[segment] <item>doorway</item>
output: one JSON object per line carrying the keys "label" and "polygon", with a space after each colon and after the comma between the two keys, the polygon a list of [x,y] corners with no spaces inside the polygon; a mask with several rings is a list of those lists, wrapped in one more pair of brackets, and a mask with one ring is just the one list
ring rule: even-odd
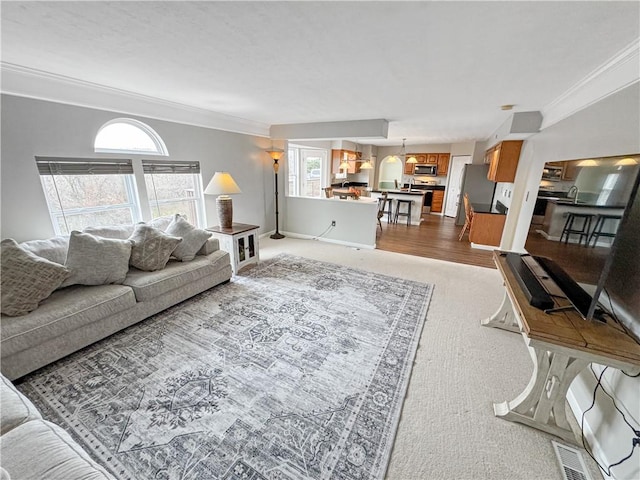
{"label": "doorway", "polygon": [[448,182],[444,216],[456,218],[458,212],[462,182],[462,177],[464,169],[464,165],[469,164],[472,162],[471,156],[456,156],[452,157],[449,169],[449,177]]}

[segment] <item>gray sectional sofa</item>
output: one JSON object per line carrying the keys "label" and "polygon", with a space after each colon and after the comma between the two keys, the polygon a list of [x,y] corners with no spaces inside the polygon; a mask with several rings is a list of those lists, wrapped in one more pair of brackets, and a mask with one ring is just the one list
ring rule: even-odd
{"label": "gray sectional sofa", "polygon": [[[33,311],[25,315],[12,317],[3,314],[1,318],[1,371],[7,378],[14,380],[123,329],[167,308],[221,283],[228,281],[232,275],[229,253],[219,249],[218,239],[209,238],[192,261],[170,260],[163,269],[155,271],[142,271],[131,267],[122,284],[90,285],[74,285],[56,290]],[[20,246],[32,252],[55,262],[64,257],[65,242],[58,237],[49,241],[24,242]],[[112,238],[126,238],[133,230],[134,226],[113,228]],[[109,236],[109,229],[101,228],[99,234]]]}
{"label": "gray sectional sofa", "polygon": [[115,480],[113,476],[98,464],[60,427],[43,419],[38,411],[28,398],[21,394],[8,379],[0,375],[1,430],[0,443],[1,459],[0,480],[31,480],[35,479],[60,480]]}

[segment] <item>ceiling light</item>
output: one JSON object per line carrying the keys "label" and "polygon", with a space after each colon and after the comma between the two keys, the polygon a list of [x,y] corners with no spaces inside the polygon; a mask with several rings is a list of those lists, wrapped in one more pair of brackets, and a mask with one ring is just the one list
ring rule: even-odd
{"label": "ceiling light", "polygon": [[617,166],[633,166],[638,165],[638,161],[637,160],[633,158],[628,157],[617,161],[615,164]]}
{"label": "ceiling light", "polygon": [[514,104],[505,104],[505,105],[500,106],[501,110],[505,111],[512,110],[514,106]]}
{"label": "ceiling light", "polygon": [[585,159],[587,160],[583,160],[578,163],[577,162],[577,166],[582,167],[590,167],[597,166],[599,165],[597,161],[593,159]]}

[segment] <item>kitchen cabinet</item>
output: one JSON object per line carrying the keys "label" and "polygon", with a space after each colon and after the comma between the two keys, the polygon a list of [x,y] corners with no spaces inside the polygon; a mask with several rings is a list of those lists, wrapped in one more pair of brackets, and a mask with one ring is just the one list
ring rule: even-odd
{"label": "kitchen cabinet", "polygon": [[445,194],[445,190],[444,189],[440,190],[434,190],[433,192],[431,206],[431,213],[441,213],[443,210],[443,206]]}
{"label": "kitchen cabinet", "polygon": [[404,170],[404,174],[407,175],[412,175],[414,174],[415,164],[405,162]]}
{"label": "kitchen cabinet", "polygon": [[429,164],[437,164],[438,162],[438,158],[439,154],[437,153],[428,153],[426,157],[426,163]]}
{"label": "kitchen cabinet", "polygon": [[448,173],[448,169],[450,157],[450,154],[446,153],[442,154],[438,154],[437,167],[437,175],[440,176],[446,176]]}
{"label": "kitchen cabinet", "polygon": [[486,213],[476,213],[473,214],[469,235],[469,241],[476,244],[499,247],[506,219],[506,215]]}
{"label": "kitchen cabinet", "polygon": [[497,182],[512,182],[514,181],[523,141],[518,140],[512,141],[504,141],[496,145],[487,151],[485,155],[485,163],[489,163],[490,166],[487,178],[492,181]]}
{"label": "kitchen cabinet", "polygon": [[361,153],[347,150],[337,150],[333,149],[332,152],[332,174],[341,173],[340,164],[346,158],[349,166],[345,173],[360,173],[360,169],[362,162],[360,161],[361,157]]}
{"label": "kitchen cabinet", "polygon": [[571,161],[559,162],[558,163],[562,164],[563,168],[562,173],[562,177],[561,177],[563,181],[574,181],[576,178],[581,168],[578,164],[580,160]]}

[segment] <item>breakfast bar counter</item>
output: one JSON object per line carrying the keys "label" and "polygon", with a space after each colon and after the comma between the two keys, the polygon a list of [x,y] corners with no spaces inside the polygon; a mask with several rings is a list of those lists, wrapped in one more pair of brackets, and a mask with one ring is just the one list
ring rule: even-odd
{"label": "breakfast bar counter", "polygon": [[[424,203],[424,196],[426,192],[423,190],[373,190],[371,193],[371,198],[377,199],[381,197],[383,192],[387,192],[389,201],[391,201],[392,211],[395,215],[395,211],[397,204],[397,200],[406,200],[412,202],[411,215],[410,224],[419,226],[421,222],[422,212],[422,207]],[[387,221],[387,215],[384,215],[381,220]],[[404,212],[407,206],[403,206],[403,210]]]}

